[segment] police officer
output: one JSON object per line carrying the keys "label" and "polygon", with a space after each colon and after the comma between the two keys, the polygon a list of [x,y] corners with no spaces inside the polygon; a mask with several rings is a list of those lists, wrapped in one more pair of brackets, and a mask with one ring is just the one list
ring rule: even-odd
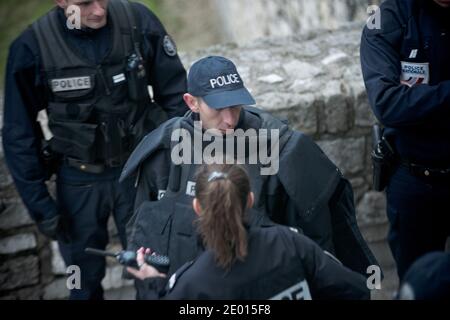
{"label": "police officer", "polygon": [[[255,198],[255,210],[258,214],[251,220],[256,226],[269,220],[298,228],[324,249],[336,255],[344,265],[364,275],[368,266],[377,264],[361,235],[356,224],[352,189],[348,182],[314,142],[300,132],[291,130],[286,124],[267,113],[249,106],[255,102],[232,62],[224,57],[212,56],[200,59],[191,67],[188,78],[188,92],[183,97],[191,112],[182,117],[169,120],[147,136],[134,151],[124,168],[121,180],[135,174],[137,183],[136,211],[129,223],[129,250],[136,250],[140,247],[150,247],[171,258],[170,275],[185,263],[193,259],[203,250],[197,244],[196,230],[191,226],[196,216],[190,205],[196,190],[195,173],[200,163],[244,163],[249,173]],[[141,294],[140,284],[137,280],[138,298],[145,298],[145,294]]]}
{"label": "police officer", "polygon": [[405,300],[450,300],[450,252],[432,252],[426,254],[415,261],[406,272],[398,294],[398,299]]}
{"label": "police officer", "polygon": [[381,25],[379,29],[366,27],[363,32],[361,46],[361,65],[370,104],[377,118],[385,128],[384,135],[395,152],[395,169],[390,178],[386,189],[387,201],[387,214],[390,222],[389,243],[397,265],[399,277],[402,278],[405,272],[415,259],[428,252],[444,250],[445,240],[450,233],[450,128],[448,121],[450,114],[450,0],[387,0],[381,6],[380,13]]}
{"label": "police officer", "polygon": [[271,224],[260,227],[249,227],[246,217],[247,209],[252,207],[255,195],[251,192],[249,177],[243,168],[237,165],[203,165],[197,175],[195,195],[192,205],[198,217],[197,224],[200,236],[207,249],[195,261],[188,263],[173,275],[164,290],[165,277],[150,265],[144,263],[144,247],[138,250],[139,270],[128,268],[129,272],[143,280],[156,277],[163,278],[154,289],[155,296],[170,299],[289,299],[295,300],[312,299],[366,299],[370,297],[365,277],[344,267],[332,256],[323,252],[318,245],[306,237],[297,233],[295,229]]}
{"label": "police officer", "polygon": [[[66,265],[78,265],[81,269],[81,289],[73,289],[70,297],[74,299],[89,299],[102,298],[103,290],[100,283],[105,273],[105,262],[103,258],[88,256],[83,252],[85,247],[104,249],[108,241],[107,223],[109,214],[113,214],[122,244],[126,244],[125,225],[132,213],[135,193],[130,180],[119,185],[118,178],[124,163],[134,147],[144,134],[152,130],[169,117],[177,116],[187,111],[181,96],[186,87],[185,71],[177,55],[175,46],[156,16],[143,5],[122,0],[57,0],[55,8],[35,22],[12,43],[9,54],[6,78],[3,139],[6,160],[18,190],[27,208],[43,234],[59,241],[59,246]],[[57,175],[57,202],[50,196],[45,183],[50,173],[50,158]],[[149,97],[147,85],[153,87],[154,103]],[[36,121],[39,113],[40,127]]]}

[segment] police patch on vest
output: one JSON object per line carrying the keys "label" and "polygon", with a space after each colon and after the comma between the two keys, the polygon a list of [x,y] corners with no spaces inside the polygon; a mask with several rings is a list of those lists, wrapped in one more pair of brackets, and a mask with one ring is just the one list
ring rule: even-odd
{"label": "police patch on vest", "polygon": [[428,84],[430,76],[429,67],[429,63],[417,63],[407,62],[401,61],[401,83],[409,86],[410,87],[417,84]]}
{"label": "police patch on vest", "polygon": [[121,73],[112,77],[114,85],[115,84],[122,82],[126,80],[125,74],[123,73]]}
{"label": "police patch on vest", "polygon": [[51,87],[53,92],[61,92],[66,91],[81,90],[90,89],[92,85],[91,83],[91,79],[88,75],[84,77],[76,77],[70,78],[52,79],[51,82]]}
{"label": "police patch on vest", "polygon": [[312,300],[308,284],[306,280],[302,281],[272,297],[270,300]]}
{"label": "police patch on vest", "polygon": [[177,48],[175,44],[169,35],[166,35],[163,40],[163,47],[166,54],[171,57],[175,56],[177,53]]}

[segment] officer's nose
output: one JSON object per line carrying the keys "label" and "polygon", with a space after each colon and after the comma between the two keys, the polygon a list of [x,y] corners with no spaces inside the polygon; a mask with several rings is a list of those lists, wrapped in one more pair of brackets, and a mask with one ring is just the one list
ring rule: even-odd
{"label": "officer's nose", "polygon": [[106,10],[104,6],[98,1],[94,1],[93,4],[93,9],[92,13],[96,16],[104,16],[106,12]]}
{"label": "officer's nose", "polygon": [[233,107],[229,107],[221,110],[222,120],[225,125],[226,125],[226,129],[234,129],[237,120],[236,118],[238,114],[235,111]]}

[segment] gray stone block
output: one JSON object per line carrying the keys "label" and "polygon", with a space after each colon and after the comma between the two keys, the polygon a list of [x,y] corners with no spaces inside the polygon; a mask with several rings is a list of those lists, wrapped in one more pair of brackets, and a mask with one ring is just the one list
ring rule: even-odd
{"label": "gray stone block", "polygon": [[395,268],[391,267],[392,268],[387,268],[383,269],[384,278],[381,284],[381,290],[372,290],[371,295],[371,300],[392,300],[394,297],[398,289],[399,283],[397,272]]}
{"label": "gray stone block", "polygon": [[324,101],[324,116],[322,121],[321,119],[321,132],[330,133],[335,133],[346,132],[350,127],[350,108],[348,102],[348,95],[343,90],[341,81],[330,81],[325,84],[320,92],[321,96],[320,99]]}
{"label": "gray stone block", "polygon": [[126,280],[122,278],[123,269],[123,265],[116,265],[114,266],[108,267],[106,270],[106,274],[103,280],[102,281],[102,285],[105,291],[106,290],[115,289],[133,285],[133,281],[131,280]]}
{"label": "gray stone block", "polygon": [[64,261],[60,253],[58,244],[56,241],[52,241],[51,243],[52,263],[51,261],[52,267],[52,273],[56,275],[66,275],[66,266]]}
{"label": "gray stone block", "polygon": [[105,296],[105,300],[135,300],[136,298],[136,291],[134,286],[130,286],[126,286],[118,289],[114,289],[106,290],[104,296]]}
{"label": "gray stone block", "polygon": [[369,103],[365,89],[366,88],[361,88],[365,91],[360,91],[355,98],[354,109],[355,107],[355,125],[362,127],[370,127],[377,122]]}
{"label": "gray stone block", "polygon": [[320,65],[315,65],[305,62],[297,60],[293,60],[283,64],[283,68],[287,75],[288,74],[290,78],[295,79],[305,79],[314,78],[324,72]]}
{"label": "gray stone block", "polygon": [[350,138],[340,139],[325,141],[319,141],[318,144],[329,158],[341,169],[344,175],[349,174],[354,174],[360,172],[364,169],[364,151],[365,147],[364,142],[364,137],[360,138]]}
{"label": "gray stone block", "polygon": [[27,210],[24,205],[20,202],[21,203],[16,203],[8,205],[4,211],[0,213],[0,230],[8,231],[12,229],[27,226],[33,224],[33,222]]}
{"label": "gray stone block", "polygon": [[268,109],[277,117],[281,119],[287,119],[289,124],[292,129],[299,130],[305,133],[310,135],[314,135],[317,131],[318,124],[317,115],[317,108],[314,102],[314,96],[310,94],[305,94],[303,95],[296,95],[297,99],[291,100],[287,100],[290,107],[282,109],[274,110]]}
{"label": "gray stone block", "polygon": [[111,215],[108,220],[108,232],[110,237],[113,238],[117,237],[118,235],[118,231],[116,226],[115,223],[113,216]]}
{"label": "gray stone block", "polygon": [[270,74],[268,75],[259,77],[258,80],[258,81],[270,84],[280,83],[284,81],[284,78],[276,74]]}
{"label": "gray stone block", "polygon": [[340,62],[344,59],[348,58],[348,55],[345,53],[339,50],[330,50],[329,55],[324,58],[321,61],[322,64],[327,65],[333,65],[333,67],[338,67],[338,62]]}
{"label": "gray stone block", "polygon": [[373,243],[383,241],[387,240],[387,236],[389,228],[389,224],[387,221],[382,223],[364,224],[362,224],[359,220],[358,223],[361,232],[365,240],[369,243]]}
{"label": "gray stone block", "polygon": [[34,285],[39,282],[39,261],[37,256],[29,256],[27,257],[22,257],[10,260],[8,260],[0,266],[0,291],[4,290],[8,290]]}
{"label": "gray stone block", "polygon": [[11,293],[6,296],[0,297],[0,300],[40,300],[41,298],[42,293],[41,292],[41,288],[38,286],[34,286],[36,287],[27,288],[11,292]]}
{"label": "gray stone block", "polygon": [[14,254],[23,251],[28,250],[35,249],[37,245],[35,235],[31,233],[25,234],[20,234],[5,238],[0,240],[0,254]]}
{"label": "gray stone block", "polygon": [[380,192],[370,191],[365,194],[356,209],[357,213],[358,221],[363,225],[373,225],[382,224],[387,222],[386,209],[386,199],[385,194]]}
{"label": "gray stone block", "polygon": [[359,177],[351,179],[350,178],[350,182],[354,191],[354,199],[355,203],[358,203],[361,199],[365,193],[369,188],[369,187],[363,178]]}
{"label": "gray stone block", "polygon": [[383,241],[368,243],[370,248],[372,251],[378,262],[383,270],[387,268],[387,269],[391,268],[395,268],[395,262],[388,244],[387,241],[383,240]]}
{"label": "gray stone block", "polygon": [[46,300],[57,300],[66,299],[70,296],[70,291],[67,287],[66,280],[68,279],[64,278],[58,278],[52,282],[44,288],[44,292],[43,299]]}
{"label": "gray stone block", "polygon": [[5,188],[12,185],[13,183],[12,177],[10,176],[9,171],[4,160],[3,156],[1,156],[0,159],[0,189]]}

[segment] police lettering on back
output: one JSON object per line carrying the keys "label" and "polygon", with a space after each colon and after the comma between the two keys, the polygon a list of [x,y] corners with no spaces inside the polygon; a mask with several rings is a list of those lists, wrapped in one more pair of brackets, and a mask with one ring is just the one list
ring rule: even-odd
{"label": "police lettering on back", "polygon": [[220,76],[214,79],[210,79],[210,82],[212,89],[216,88],[216,84],[218,87],[222,87],[226,85],[240,83],[240,79],[238,74],[231,74],[224,76]]}

